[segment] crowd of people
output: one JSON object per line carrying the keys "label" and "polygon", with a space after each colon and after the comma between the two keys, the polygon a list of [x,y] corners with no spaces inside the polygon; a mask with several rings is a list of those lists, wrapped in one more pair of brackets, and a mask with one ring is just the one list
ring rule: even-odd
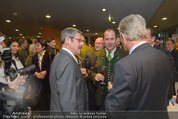
{"label": "crowd of people", "polygon": [[[175,82],[177,81],[178,61],[178,53],[175,47],[175,40],[166,40],[166,49],[160,47],[159,39],[156,39],[153,29],[146,27],[145,19],[141,15],[135,14],[124,17],[119,24],[119,29],[118,33],[113,29],[109,28],[104,31],[103,37],[98,37],[95,41],[93,48],[87,45],[86,41],[80,30],[70,27],[64,29],[61,33],[61,41],[62,47],[58,54],[55,47],[56,43],[55,38],[49,37],[46,39],[34,39],[28,48],[28,43],[26,39],[20,39],[19,41],[13,40],[7,42],[7,47],[3,40],[0,41],[1,49],[8,47],[10,48],[12,57],[11,62],[11,68],[20,69],[33,64],[35,65],[35,73],[33,74],[22,76],[19,75],[14,81],[10,81],[4,74],[4,63],[0,58],[1,83],[7,85],[2,88],[16,89],[18,86],[23,85],[28,82],[28,90],[27,94],[24,98],[27,102],[28,106],[32,107],[32,110],[39,110],[55,112],[86,111],[102,111],[111,112],[135,110],[139,111],[144,110],[149,110],[166,111],[170,100],[174,94],[176,96],[175,87]],[[113,114],[108,115],[114,118]],[[168,116],[164,114],[164,119]],[[28,96],[29,93],[32,96]]]}

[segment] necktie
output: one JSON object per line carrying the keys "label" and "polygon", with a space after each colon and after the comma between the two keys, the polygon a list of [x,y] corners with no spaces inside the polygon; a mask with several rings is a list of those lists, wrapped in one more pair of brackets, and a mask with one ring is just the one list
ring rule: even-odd
{"label": "necktie", "polygon": [[112,58],[111,57],[111,51],[110,50],[108,56],[108,60],[109,62]]}

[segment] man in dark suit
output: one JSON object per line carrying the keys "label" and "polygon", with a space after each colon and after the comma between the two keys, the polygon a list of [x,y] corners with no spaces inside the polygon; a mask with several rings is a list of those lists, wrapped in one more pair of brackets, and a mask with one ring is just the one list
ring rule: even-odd
{"label": "man in dark suit", "polygon": [[168,96],[168,103],[169,105],[169,100],[173,98],[171,97],[176,94],[175,91],[175,82],[177,79],[177,72],[176,68],[175,61],[171,53],[165,49],[160,47],[154,43],[155,39],[156,39],[155,34],[153,29],[149,27],[147,27],[147,37],[146,41],[153,47],[161,51],[166,54],[171,62],[172,69],[173,73],[172,71],[172,76],[170,80],[171,80],[169,91]]}
{"label": "man in dark suit", "polygon": [[[142,112],[152,110],[159,110],[166,111],[167,109],[167,96],[169,88],[169,79],[171,75],[171,64],[168,58],[165,54],[160,51],[153,48],[146,42],[146,24],[145,19],[141,16],[137,14],[132,14],[122,19],[119,25],[119,30],[122,44],[125,50],[129,51],[129,55],[124,58],[120,60],[115,64],[113,80],[113,88],[109,82],[108,88],[110,89],[105,102],[106,106],[106,110],[110,112],[119,111],[121,110],[127,112],[127,119],[131,116],[132,119],[136,116],[136,118],[142,118]],[[132,113],[130,116],[128,113],[130,110],[139,112],[141,113]],[[162,119],[169,116],[166,112]],[[112,114],[114,113],[109,113]],[[158,115],[161,116],[163,115]]]}
{"label": "man in dark suit", "polygon": [[171,52],[172,55],[175,61],[176,65],[177,72],[178,70],[178,52],[175,47],[175,41],[171,39],[172,40],[167,40],[166,43],[166,49]]}
{"label": "man in dark suit", "polygon": [[117,37],[115,31],[112,29],[106,29],[104,33],[104,41],[105,49],[103,49],[99,51],[94,53],[91,69],[91,77],[92,81],[96,84],[96,91],[95,93],[96,103],[99,108],[99,110],[105,110],[104,101],[105,103],[105,98],[108,92],[107,85],[108,87],[108,82],[111,81],[111,77],[113,73],[115,63],[121,59],[121,58],[125,57],[128,53],[119,48],[116,47],[116,43],[117,39],[116,39]]}
{"label": "man in dark suit", "polygon": [[55,57],[51,66],[50,77],[51,97],[51,102],[50,109],[53,113],[53,111],[61,112],[76,111],[80,111],[87,110],[88,108],[88,93],[84,78],[82,74],[76,57],[74,56],[80,54],[80,50],[82,47],[83,43],[81,39],[81,33],[82,32],[77,29],[69,27],[69,28],[64,29],[61,33],[61,40],[62,48],[60,51]]}

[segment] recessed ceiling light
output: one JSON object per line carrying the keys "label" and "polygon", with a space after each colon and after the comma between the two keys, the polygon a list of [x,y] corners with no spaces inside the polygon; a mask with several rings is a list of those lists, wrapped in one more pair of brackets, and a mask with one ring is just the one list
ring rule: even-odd
{"label": "recessed ceiling light", "polygon": [[167,18],[165,17],[163,18],[161,19],[163,20],[167,20]]}
{"label": "recessed ceiling light", "polygon": [[44,16],[47,18],[51,18],[51,16],[49,15]]}
{"label": "recessed ceiling light", "polygon": [[113,24],[117,23],[113,21],[112,24]]}
{"label": "recessed ceiling light", "polygon": [[41,34],[40,32],[39,34]]}
{"label": "recessed ceiling light", "polygon": [[104,8],[101,10],[104,12],[107,10]]}
{"label": "recessed ceiling light", "polygon": [[39,38],[41,36],[36,36]]}
{"label": "recessed ceiling light", "polygon": [[21,38],[26,38],[24,36]]}
{"label": "recessed ceiling light", "polygon": [[98,34],[96,33],[95,33],[96,35]]}
{"label": "recessed ceiling light", "polygon": [[17,29],[15,29],[15,31],[20,31]]}
{"label": "recessed ceiling light", "polygon": [[15,16],[17,16],[19,14],[16,12],[11,13]]}
{"label": "recessed ceiling light", "polygon": [[155,24],[154,28],[158,27],[156,26]]}
{"label": "recessed ceiling light", "polygon": [[75,23],[74,25],[71,26],[76,27]]}
{"label": "recessed ceiling light", "polygon": [[7,24],[8,23],[12,22],[10,20],[6,20]]}
{"label": "recessed ceiling light", "polygon": [[22,36],[24,34],[19,34]]}
{"label": "recessed ceiling light", "polygon": [[11,37],[8,38],[11,39]]}
{"label": "recessed ceiling light", "polygon": [[89,32],[89,30],[87,30],[85,31]]}

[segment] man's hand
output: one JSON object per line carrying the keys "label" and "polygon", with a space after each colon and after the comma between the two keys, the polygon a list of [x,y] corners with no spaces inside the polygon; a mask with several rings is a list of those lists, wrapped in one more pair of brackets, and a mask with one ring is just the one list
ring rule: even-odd
{"label": "man's hand", "polygon": [[108,91],[113,88],[111,87],[113,86],[111,82],[108,82]]}
{"label": "man's hand", "polygon": [[96,81],[104,81],[105,78],[102,74],[98,73],[97,75],[96,73],[95,80]]}

